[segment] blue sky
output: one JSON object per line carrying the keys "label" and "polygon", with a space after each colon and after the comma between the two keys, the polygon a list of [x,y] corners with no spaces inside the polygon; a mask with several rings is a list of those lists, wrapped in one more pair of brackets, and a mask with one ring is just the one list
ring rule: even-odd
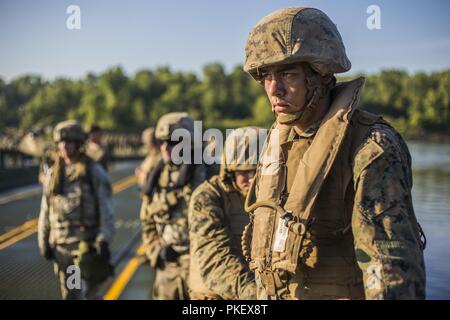
{"label": "blue sky", "polygon": [[[410,72],[443,70],[450,67],[450,23],[448,17],[450,10],[450,1],[429,0],[401,1],[361,0],[339,1],[328,0],[312,1],[231,0],[227,1],[203,0],[166,0],[162,1],[124,0],[0,0],[0,77],[8,81],[17,76],[27,73],[37,73],[50,80],[60,76],[75,78],[82,78],[89,72],[99,73],[112,66],[122,65],[129,75],[140,69],[168,65],[174,70],[200,72],[205,63],[222,62],[228,70],[243,62],[245,41],[252,26],[265,15],[280,8],[291,6],[309,6],[316,7],[326,12],[338,26],[345,43],[348,55],[353,65],[351,73],[362,71],[372,73],[384,68],[400,68]],[[81,30],[67,30],[66,25],[66,7],[76,3],[81,9]],[[381,30],[369,30],[366,26],[367,17],[366,8],[372,4],[378,5],[381,10]]]}

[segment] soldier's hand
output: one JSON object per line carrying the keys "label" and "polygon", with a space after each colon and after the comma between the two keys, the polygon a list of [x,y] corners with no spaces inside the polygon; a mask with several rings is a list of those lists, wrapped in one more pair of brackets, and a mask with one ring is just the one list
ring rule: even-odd
{"label": "soldier's hand", "polygon": [[108,242],[104,241],[100,241],[96,243],[96,249],[98,254],[106,260],[109,261],[111,255]]}
{"label": "soldier's hand", "polygon": [[172,247],[172,246],[169,245],[162,248],[159,253],[159,258],[164,262],[175,262],[177,259],[179,255],[179,253],[175,251]]}

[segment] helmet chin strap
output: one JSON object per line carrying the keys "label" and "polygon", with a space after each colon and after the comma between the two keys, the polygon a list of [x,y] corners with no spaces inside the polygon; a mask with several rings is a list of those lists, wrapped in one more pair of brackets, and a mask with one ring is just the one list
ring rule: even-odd
{"label": "helmet chin strap", "polygon": [[278,114],[277,117],[277,121],[282,124],[292,126],[299,124],[301,124],[302,120],[306,119],[310,118],[309,117],[313,112],[317,104],[319,99],[317,99],[318,95],[317,93],[317,89],[313,91],[313,95],[309,101],[307,101],[306,106],[303,107],[298,111],[294,113],[286,114]]}
{"label": "helmet chin strap", "polygon": [[333,77],[326,82],[324,78],[318,73],[313,70],[310,66],[305,64],[303,69],[306,75],[306,102],[299,111],[289,114],[281,114],[277,115],[277,122],[285,125],[292,126],[296,125],[303,124],[311,119],[318,104],[320,100],[328,94],[335,85],[336,81],[335,77]]}

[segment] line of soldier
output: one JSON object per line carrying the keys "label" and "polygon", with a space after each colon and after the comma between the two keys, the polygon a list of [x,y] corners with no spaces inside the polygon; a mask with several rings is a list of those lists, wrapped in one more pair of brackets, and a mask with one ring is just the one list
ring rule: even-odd
{"label": "line of soldier", "polygon": [[[150,143],[149,156],[136,172],[144,196],[140,214],[147,257],[157,272],[152,293],[155,299],[425,299],[424,235],[416,219],[411,198],[412,179],[410,154],[401,136],[382,118],[356,108],[364,82],[363,78],[336,84],[335,74],[348,71],[351,65],[337,27],[325,13],[315,8],[286,8],[270,14],[257,23],[248,37],[244,70],[263,86],[276,116],[256,166],[248,161],[259,154],[249,154],[246,146],[226,141],[224,149],[231,148],[239,160],[233,163],[223,160],[218,174],[208,178],[206,165],[183,164],[174,165],[171,152],[176,142],[171,140],[172,132],[180,127],[193,133],[193,120],[185,113],[172,113],[161,117],[153,133],[149,130],[143,135]],[[61,190],[75,190],[70,181],[84,174],[72,172],[71,163],[65,159],[52,171],[64,173],[68,180],[50,176],[49,198],[43,197],[43,213],[51,202],[67,214],[78,204],[73,198],[59,199]],[[102,244],[110,239],[111,232],[100,223],[89,240],[101,251]],[[97,165],[90,164],[97,176],[83,186],[100,188],[106,177]],[[230,136],[237,138],[248,130],[259,130],[247,126],[236,131]],[[40,236],[41,249],[47,248],[44,237]],[[101,192],[110,195],[107,187]]]}
{"label": "line of soldier", "polygon": [[186,113],[168,113],[159,119],[156,129],[144,132],[143,137],[154,135],[149,141],[158,141],[160,153],[154,152],[155,148],[149,148],[150,155],[136,172],[142,186],[143,202],[140,213],[143,231],[143,241],[147,248],[146,253],[151,265],[156,271],[152,295],[155,299],[256,299],[254,278],[241,252],[241,238],[244,228],[249,222],[249,217],[244,211],[244,201],[256,169],[257,157],[257,149],[250,155],[248,146],[243,143],[250,130],[259,130],[251,127],[236,129],[227,137],[223,159],[226,153],[237,153],[237,158],[222,162],[219,172],[215,172],[214,167],[209,167],[203,164],[187,164],[175,165],[172,160],[172,149],[178,142],[171,141],[172,134],[178,129],[185,129],[193,135],[194,129],[194,120]]}

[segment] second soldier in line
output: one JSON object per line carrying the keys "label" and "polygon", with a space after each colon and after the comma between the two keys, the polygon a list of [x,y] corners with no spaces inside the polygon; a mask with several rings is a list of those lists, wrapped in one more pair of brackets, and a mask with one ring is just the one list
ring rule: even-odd
{"label": "second soldier in line", "polygon": [[256,128],[248,127],[234,130],[227,138],[222,159],[220,174],[213,177],[198,187],[193,194],[190,205],[189,214],[190,244],[190,251],[191,259],[190,263],[189,284],[191,299],[225,299],[229,300],[246,299],[256,299],[256,285],[254,281],[254,274],[250,271],[241,249],[241,238],[245,227],[249,222],[249,216],[244,210],[244,201],[256,169],[258,150],[257,151],[259,130]]}

